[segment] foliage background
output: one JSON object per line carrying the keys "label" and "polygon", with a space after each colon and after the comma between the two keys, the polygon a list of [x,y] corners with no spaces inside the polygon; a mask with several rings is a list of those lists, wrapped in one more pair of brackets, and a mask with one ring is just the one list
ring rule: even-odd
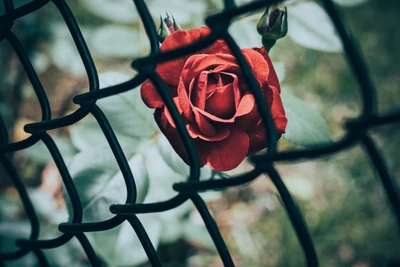
{"label": "foliage background", "polygon": [[[389,209],[377,179],[368,159],[360,148],[356,147],[340,154],[311,161],[292,164],[278,164],[278,168],[291,192],[299,202],[313,237],[322,266],[398,266],[400,260],[398,252],[400,247],[399,229]],[[207,196],[210,209],[220,228],[238,266],[304,266],[304,260],[301,250],[274,188],[267,177],[261,177],[249,185],[233,188]],[[287,37],[277,43],[271,55],[280,74],[285,76],[282,86],[322,115],[334,140],[343,135],[342,122],[344,118],[356,116],[359,111],[359,97],[357,85],[341,53],[320,51],[299,45],[299,40]],[[88,89],[83,67],[62,19],[53,5],[48,5],[40,10],[17,21],[14,30],[27,49],[49,97],[54,117],[65,115],[75,109],[70,97]],[[149,47],[132,1],[81,0],[68,2],[78,21],[100,73],[115,72],[102,83],[113,83],[135,74],[129,67],[132,58],[144,55]],[[400,3],[395,0],[386,1],[370,0],[357,6],[342,6],[341,11],[349,28],[354,34],[367,61],[372,78],[377,88],[379,111],[385,112],[398,108],[400,72],[398,44],[400,40],[398,14],[400,10]],[[220,266],[221,262],[203,227],[199,216],[189,205],[176,212],[168,212],[157,218],[143,219],[146,228],[160,245],[158,250],[166,266]],[[66,221],[68,217],[60,188],[58,174],[45,152],[37,145],[27,153],[16,153],[12,156],[40,214],[44,237],[58,236],[57,223]],[[14,141],[23,139],[26,135],[22,129],[24,124],[40,119],[38,104],[16,57],[7,43],[1,42],[0,47],[1,72],[0,89],[0,112],[8,125],[10,135]],[[10,181],[0,168],[0,221],[1,251],[13,250],[13,240],[29,234],[29,227],[16,192]],[[187,29],[201,26],[205,15],[218,11],[222,7],[217,0],[199,1],[181,0],[166,4],[156,0],[148,0],[148,4],[155,17],[168,11]],[[66,159],[73,162],[96,131],[89,121],[74,128],[52,131]],[[372,132],[392,172],[399,182],[399,149],[398,124],[380,128]],[[144,254],[139,246],[134,250],[133,232],[119,230],[122,235],[133,238],[125,240],[116,238],[114,247],[100,245],[117,235],[111,232],[91,236],[111,266],[127,266],[115,252],[126,247],[133,256]],[[54,266],[86,266],[87,262],[78,245],[71,242],[68,246],[48,251]],[[231,31],[243,48],[261,43],[253,25],[262,14],[258,13],[234,23]],[[141,179],[144,195],[156,197],[167,196],[173,180],[182,179],[179,175],[170,179],[157,181]],[[129,138],[130,133],[121,136],[125,153],[135,152],[135,141]],[[34,258],[27,256],[17,262],[8,262],[7,266],[34,265]],[[118,179],[114,179],[114,188],[109,185],[104,192],[114,192],[104,198],[109,202],[118,191]],[[111,214],[99,214],[99,201],[89,220],[104,219]],[[118,176],[113,165],[96,178]],[[278,146],[281,150],[297,147],[283,138]],[[75,174],[85,182],[85,170],[78,165]],[[129,163],[143,165],[139,156]],[[168,228],[153,221],[172,222]],[[107,156],[107,148],[99,146],[100,153]],[[139,177],[152,176],[144,170]],[[154,147],[150,144],[146,149],[150,154]],[[244,171],[249,166],[243,165],[238,171]],[[144,259],[136,264],[147,266]],[[84,136],[85,131],[90,131],[89,139]],[[126,74],[118,79],[116,72]],[[161,238],[161,232],[170,233]],[[111,115],[121,112],[110,110]],[[94,139],[98,143],[102,143],[101,139]],[[17,6],[25,2],[19,0]]]}

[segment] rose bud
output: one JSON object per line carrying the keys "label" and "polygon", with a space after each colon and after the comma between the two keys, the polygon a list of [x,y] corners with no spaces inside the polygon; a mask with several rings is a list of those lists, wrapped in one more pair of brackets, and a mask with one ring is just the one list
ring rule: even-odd
{"label": "rose bud", "polygon": [[267,7],[266,11],[263,15],[259,21],[257,25],[257,29],[258,33],[262,36],[262,41],[265,48],[269,51],[273,46],[277,42],[275,41],[287,35],[288,29],[287,12],[287,8],[280,9],[273,5]]}
{"label": "rose bud", "polygon": [[[167,12],[167,17],[163,19],[160,15],[160,25],[158,31],[158,38],[160,43],[162,43],[168,35],[169,35],[177,30],[180,30],[181,28],[177,23],[174,18],[173,16],[172,16],[170,17],[168,13]],[[172,17],[172,20],[171,22],[171,18]]]}
{"label": "rose bud", "polygon": [[[208,165],[216,171],[227,171],[235,168],[248,156],[266,148],[266,131],[253,96],[245,81],[241,68],[224,40],[219,39],[209,46],[199,51],[157,65],[156,71],[166,85],[183,120],[189,135],[193,140],[201,166]],[[264,47],[241,49],[256,79],[271,113],[279,138],[286,128],[287,120],[280,95],[280,85],[274,67]],[[159,127],[179,156],[187,163],[188,159],[174,122],[156,88],[150,81],[146,81],[141,87],[141,96],[147,106],[155,109],[154,117]],[[179,30],[173,32],[166,37],[160,48],[161,52],[167,51],[196,42],[210,34],[211,30],[205,26],[200,28],[187,31]]]}

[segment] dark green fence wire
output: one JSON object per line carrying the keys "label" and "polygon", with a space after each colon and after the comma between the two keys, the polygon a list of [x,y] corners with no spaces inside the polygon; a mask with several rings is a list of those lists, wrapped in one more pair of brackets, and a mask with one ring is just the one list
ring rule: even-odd
{"label": "dark green fence wire", "polygon": [[[35,0],[15,9],[12,0],[2,0],[5,8],[5,14],[0,16],[0,40],[10,43],[17,55],[34,90],[41,107],[42,118],[40,122],[25,125],[25,131],[32,134],[28,139],[9,144],[7,130],[0,117],[0,160],[19,193],[27,215],[31,223],[31,234],[29,240],[16,240],[17,250],[10,253],[0,253],[0,262],[15,260],[30,252],[35,254],[41,266],[49,266],[42,250],[61,246],[73,238],[77,238],[93,266],[102,266],[85,233],[103,231],[116,227],[125,221],[129,222],[137,235],[152,266],[163,266],[137,214],[160,212],[175,208],[188,200],[192,201],[199,212],[225,266],[235,266],[220,232],[205,203],[198,192],[236,186],[250,182],[264,173],[268,176],[277,188],[305,256],[307,266],[318,266],[318,259],[312,240],[301,212],[274,166],[274,162],[317,158],[359,145],[363,146],[379,176],[391,206],[400,226],[400,200],[394,180],[368,131],[373,127],[400,122],[400,110],[387,114],[377,114],[375,89],[368,74],[367,67],[361,55],[332,0],[320,0],[340,36],[347,59],[358,82],[362,103],[362,111],[359,117],[345,122],[347,134],[340,140],[313,148],[280,152],[276,150],[276,134],[273,121],[266,103],[251,71],[239,48],[227,31],[231,21],[236,17],[256,10],[265,9],[267,5],[282,2],[282,0],[269,0],[257,1],[238,7],[233,0],[224,0],[224,10],[207,18],[205,22],[213,30],[210,35],[190,45],[166,52],[160,53],[156,30],[152,17],[143,0],[133,0],[144,25],[151,47],[150,55],[133,60],[131,66],[139,73],[129,81],[99,90],[98,73],[77,23],[65,0]],[[265,154],[249,157],[255,168],[251,171],[226,179],[199,181],[199,162],[195,149],[176,107],[164,83],[155,71],[157,64],[189,54],[208,46],[218,39],[224,39],[241,67],[247,84],[254,96],[268,134],[267,144],[269,148]],[[157,203],[136,203],[137,192],[134,177],[117,139],[106,117],[96,104],[97,100],[136,88],[148,78],[153,82],[166,105],[177,127],[188,156],[191,168],[187,182],[175,183],[172,188],[178,193],[173,198]],[[17,19],[36,11],[50,2],[54,4],[62,16],[74,41],[86,70],[89,83],[89,92],[75,96],[72,100],[81,107],[74,112],[61,118],[51,119],[51,111],[48,99],[40,81],[22,45],[12,31],[13,22]],[[71,125],[81,120],[90,113],[95,117],[108,142],[125,180],[127,193],[126,203],[113,205],[109,209],[116,215],[107,221],[82,223],[83,214],[80,199],[63,158],[56,144],[46,131]],[[10,153],[28,148],[41,141],[45,144],[52,156],[60,173],[67,192],[71,200],[73,212],[70,222],[60,224],[59,229],[63,234],[57,238],[46,240],[39,240],[40,227],[38,219],[25,187],[8,157]]]}

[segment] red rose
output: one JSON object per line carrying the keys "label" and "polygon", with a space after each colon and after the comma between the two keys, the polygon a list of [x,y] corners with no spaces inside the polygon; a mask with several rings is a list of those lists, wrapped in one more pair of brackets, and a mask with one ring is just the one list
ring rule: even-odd
{"label": "red rose", "polygon": [[[201,166],[208,165],[214,170],[225,171],[235,168],[248,156],[266,147],[266,131],[262,125],[260,116],[257,109],[254,98],[244,81],[243,75],[236,60],[223,40],[217,40],[216,42],[201,51],[167,62],[158,65],[156,71],[166,84],[183,119],[190,136],[192,137],[198,153]],[[278,79],[270,59],[264,48],[241,49],[247,60],[269,106],[279,137],[284,133],[287,121],[280,96],[280,87]],[[155,118],[160,128],[178,154],[187,162],[187,157],[172,118],[152,83],[148,81],[141,86],[141,94],[144,101],[149,108],[155,108]],[[166,38],[161,47],[161,51],[167,51],[196,41],[210,34],[210,28],[202,27],[198,29],[186,31],[179,30],[174,32]]]}

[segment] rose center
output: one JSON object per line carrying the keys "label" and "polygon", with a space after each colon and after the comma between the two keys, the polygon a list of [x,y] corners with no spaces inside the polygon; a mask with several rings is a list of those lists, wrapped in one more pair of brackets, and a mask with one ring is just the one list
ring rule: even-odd
{"label": "rose center", "polygon": [[235,113],[236,109],[234,95],[234,91],[235,89],[233,83],[234,79],[232,76],[221,73],[209,73],[208,78],[206,96],[205,110],[209,113],[219,117],[223,119],[227,119],[232,117]]}

